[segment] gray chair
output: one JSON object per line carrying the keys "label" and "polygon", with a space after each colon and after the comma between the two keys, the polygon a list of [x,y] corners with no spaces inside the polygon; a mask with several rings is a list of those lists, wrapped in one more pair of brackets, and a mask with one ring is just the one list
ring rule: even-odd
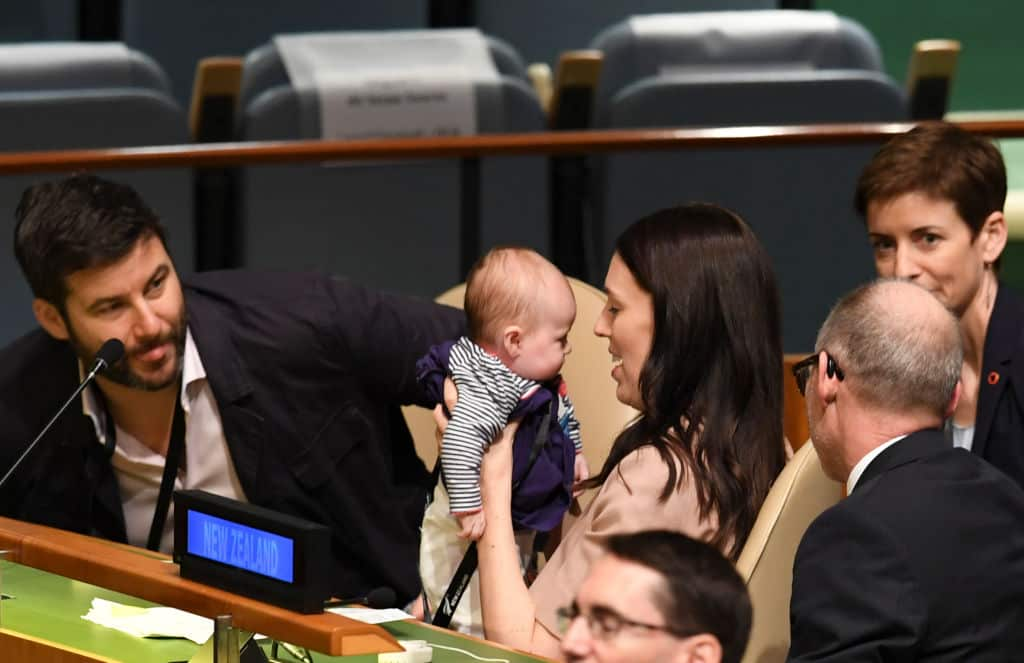
{"label": "gray chair", "polygon": [[561,52],[585,48],[597,32],[632,15],[665,12],[705,11],[719,9],[767,9],[777,6],[777,0],[600,0],[514,0],[475,0],[476,25],[483,31],[514,44],[527,62],[544,62],[554,67]]}
{"label": "gray chair", "polygon": [[[187,127],[182,109],[169,97],[167,79],[151,59],[115,44],[38,44],[0,47],[0,150],[8,152],[121,147],[186,143]],[[136,172],[104,171],[99,175],[132,184],[161,216],[169,232],[170,249],[180,271],[191,272],[194,260],[191,173],[181,169]],[[5,344],[34,326],[30,293],[9,245],[0,251],[0,304],[4,313],[0,322],[0,344]],[[26,185],[62,176],[57,174],[0,177],[0,206],[7,224],[2,236],[13,237],[14,210]]]}
{"label": "gray chair", "polygon": [[[616,104],[614,97],[626,87],[645,79],[684,73],[726,73],[733,72],[852,69],[884,72],[881,52],[873,37],[856,21],[825,11],[764,10],[760,11],[720,11],[634,16],[607,28],[595,37],[590,47],[605,54],[595,103],[598,111]],[[595,119],[598,126],[604,123],[599,114]]]}
{"label": "gray chair", "polygon": [[67,41],[0,45],[0,92],[82,91],[100,89],[152,90],[164,97],[170,96],[170,81],[158,64],[150,57],[116,42],[96,43]]}
{"label": "gray chair", "polygon": [[[879,145],[820,145],[813,146],[696,148],[672,152],[618,154],[595,160],[592,211],[587,247],[598,266],[607,264],[617,236],[634,220],[659,208],[695,200],[714,202],[736,211],[751,225],[772,258],[782,293],[784,348],[796,353],[812,347],[815,331],[837,296],[873,275],[871,255],[862,224],[850,204],[856,178]],[[594,45],[609,45],[595,113],[599,128],[684,127],[899,121],[907,119],[907,105],[902,91],[878,69],[877,47],[862,28],[843,19],[822,22],[838,28],[823,34],[794,29],[792,20],[779,22],[784,28],[774,35],[760,29],[772,21],[753,22],[743,31],[727,23],[739,13],[726,12],[717,17],[725,21],[716,29],[710,15],[700,18],[701,29],[690,29],[680,20],[680,44],[674,45],[664,31],[651,30],[652,44],[645,44],[641,34],[631,44],[622,26],[610,29]],[[624,74],[631,69],[638,75],[630,81]]]}
{"label": "gray chair", "polygon": [[173,95],[183,107],[188,105],[197,62],[202,58],[213,56],[241,56],[267,42],[271,35],[294,32],[340,30],[409,29],[426,27],[429,0],[376,0],[369,2],[326,0],[179,0],[172,2],[156,2],[152,0],[122,0],[122,37],[127,44],[152,55],[169,73],[173,87]]}
{"label": "gray chair", "polygon": [[[460,268],[460,204],[465,190],[457,160],[399,161],[253,167],[244,169],[241,185],[241,264],[248,267],[279,269],[313,269],[345,274],[371,286],[428,297],[465,277]],[[538,157],[495,157],[480,159],[478,204],[481,247],[510,243],[528,245],[546,254],[549,243],[546,160]],[[316,93],[293,87],[274,43],[252,52],[245,61],[237,124],[242,140],[312,139],[320,136],[319,100]],[[545,121],[539,102],[526,80],[524,66],[511,47],[492,39],[487,44],[499,75],[497,82],[474,84],[477,133],[542,131]]]}

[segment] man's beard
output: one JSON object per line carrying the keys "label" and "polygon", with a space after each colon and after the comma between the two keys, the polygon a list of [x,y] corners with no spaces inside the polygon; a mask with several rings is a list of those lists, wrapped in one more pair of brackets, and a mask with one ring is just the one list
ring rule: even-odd
{"label": "man's beard", "polygon": [[[131,388],[152,392],[159,391],[177,382],[183,371],[183,358],[186,339],[186,318],[184,310],[168,333],[147,341],[141,346],[129,350],[124,357],[104,370],[103,375],[109,381]],[[169,377],[159,381],[147,380],[131,369],[128,361],[131,356],[141,354],[169,342],[173,342],[174,348],[174,369]],[[76,335],[69,321],[65,320],[71,346],[81,361],[88,366],[93,360],[95,353],[88,350]]]}

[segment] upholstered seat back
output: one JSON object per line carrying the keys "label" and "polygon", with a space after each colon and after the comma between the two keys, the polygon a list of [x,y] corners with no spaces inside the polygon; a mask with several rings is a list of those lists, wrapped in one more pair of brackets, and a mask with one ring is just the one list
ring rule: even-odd
{"label": "upholstered seat back", "polygon": [[747,583],[753,606],[753,627],[743,663],[781,663],[785,661],[789,645],[789,605],[791,593],[793,563],[799,542],[811,522],[823,511],[838,502],[842,495],[842,486],[826,477],[812,443],[808,441],[799,449],[780,474],[769,493],[737,562],[737,568]]}

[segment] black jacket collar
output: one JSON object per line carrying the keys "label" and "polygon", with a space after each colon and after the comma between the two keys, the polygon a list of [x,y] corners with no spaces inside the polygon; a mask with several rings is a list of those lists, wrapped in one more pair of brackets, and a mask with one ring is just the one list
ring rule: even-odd
{"label": "black jacket collar", "polygon": [[870,462],[851,492],[855,493],[875,478],[895,468],[917,460],[948,450],[952,447],[941,429],[924,429],[910,434],[905,438],[891,445]]}

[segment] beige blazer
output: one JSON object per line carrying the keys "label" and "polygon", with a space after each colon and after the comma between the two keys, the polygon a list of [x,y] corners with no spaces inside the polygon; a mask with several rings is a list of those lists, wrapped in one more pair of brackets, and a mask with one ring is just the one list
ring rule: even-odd
{"label": "beige blazer", "polygon": [[[554,635],[558,636],[556,610],[571,603],[589,570],[590,564],[604,553],[603,543],[609,536],[651,529],[663,529],[681,532],[691,537],[706,540],[712,536],[718,526],[715,518],[700,520],[696,493],[692,484],[684,474],[677,488],[665,502],[658,501],[669,475],[669,469],[655,448],[644,446],[623,458],[599,490],[597,495],[573,524],[566,523],[564,538],[529,589],[536,606],[536,619]],[[681,465],[675,460],[679,474],[683,473]]]}

